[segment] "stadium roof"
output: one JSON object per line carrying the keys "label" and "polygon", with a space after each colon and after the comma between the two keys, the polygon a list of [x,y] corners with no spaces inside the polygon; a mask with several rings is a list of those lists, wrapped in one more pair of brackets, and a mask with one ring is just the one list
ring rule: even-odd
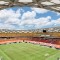
{"label": "stadium roof", "polygon": [[60,12],[60,0],[0,0],[0,9],[9,8],[9,7],[18,6],[28,6],[35,7],[42,8],[55,11]]}

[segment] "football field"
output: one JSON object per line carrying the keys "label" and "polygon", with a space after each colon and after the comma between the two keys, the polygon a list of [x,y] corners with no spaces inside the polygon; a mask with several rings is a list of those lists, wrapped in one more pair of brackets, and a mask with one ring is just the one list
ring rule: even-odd
{"label": "football field", "polygon": [[60,50],[59,50],[52,48],[47,47],[34,44],[28,43],[11,43],[13,44],[0,45],[0,60],[58,60],[56,59],[60,58]]}

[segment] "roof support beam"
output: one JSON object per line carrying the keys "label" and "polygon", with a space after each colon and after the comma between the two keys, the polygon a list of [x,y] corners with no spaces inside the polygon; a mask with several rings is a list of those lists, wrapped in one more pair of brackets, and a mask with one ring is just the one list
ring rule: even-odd
{"label": "roof support beam", "polygon": [[43,8],[43,6],[40,1],[41,0],[33,0],[33,1],[36,5],[37,3],[39,7],[42,8]]}
{"label": "roof support beam", "polygon": [[[28,6],[35,7],[42,8],[55,11],[60,12],[60,9],[57,7],[60,7],[60,4],[57,4],[53,2],[50,1],[52,0],[32,0],[32,2],[25,2],[27,3],[23,2],[19,2],[19,0],[0,0],[1,1],[5,1],[1,4],[0,5],[0,9],[9,8],[9,7],[18,6]],[[50,2],[54,4],[52,5],[46,5],[41,3],[43,2]],[[4,2],[9,2],[6,6],[4,3]],[[54,9],[55,8],[57,9]],[[58,11],[58,9],[59,9],[59,10]]]}

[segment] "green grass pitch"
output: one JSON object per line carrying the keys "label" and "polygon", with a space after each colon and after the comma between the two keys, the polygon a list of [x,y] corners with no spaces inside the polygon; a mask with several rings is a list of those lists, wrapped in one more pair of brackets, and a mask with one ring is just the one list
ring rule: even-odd
{"label": "green grass pitch", "polygon": [[13,44],[0,45],[0,60],[57,60],[58,56],[60,59],[60,50],[54,49],[51,48],[38,45],[29,43],[11,43]]}

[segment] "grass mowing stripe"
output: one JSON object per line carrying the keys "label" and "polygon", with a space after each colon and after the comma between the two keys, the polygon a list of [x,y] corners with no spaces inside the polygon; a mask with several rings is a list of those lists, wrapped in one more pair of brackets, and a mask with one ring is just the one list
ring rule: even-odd
{"label": "grass mowing stripe", "polygon": [[[13,52],[13,54],[11,54],[13,57],[17,55],[16,52],[17,52],[20,59],[19,53],[18,50],[16,48],[15,49],[13,45],[10,46],[13,47],[13,51],[12,52]],[[23,58],[23,57],[25,58],[24,55],[21,55],[21,57]],[[11,52],[9,53],[9,51],[7,51],[8,53],[10,54]],[[6,49],[8,49],[8,47]],[[10,47],[9,45],[8,46]],[[17,51],[14,50],[17,50]],[[20,53],[23,54],[23,53]],[[15,60],[16,58],[14,59]],[[15,54],[13,55],[13,54]],[[15,44],[14,44],[15,45]],[[6,51],[5,52],[6,52]],[[10,56],[11,57],[11,56]]]}
{"label": "grass mowing stripe", "polygon": [[[6,48],[6,49],[4,49],[4,52],[7,53],[12,59],[13,60],[14,57],[17,56],[17,57],[19,56],[20,58],[18,50],[16,50],[16,48],[13,47],[13,45],[10,45],[11,46],[7,45],[4,48]],[[10,49],[10,48],[13,48],[13,49]],[[11,47],[9,48],[9,47]],[[16,58],[14,60],[15,60]],[[17,54],[18,53],[18,54]],[[17,55],[18,55],[18,56]]]}
{"label": "grass mowing stripe", "polygon": [[[34,50],[34,44],[33,47],[31,48],[31,46],[29,47],[27,46],[23,48],[27,48],[28,47],[29,50],[32,50],[33,49],[33,52],[35,50],[35,51],[41,50],[41,49],[39,49],[37,48],[37,50],[36,50],[36,45]],[[53,49],[48,50],[49,53],[51,51],[51,52],[54,52],[54,50]],[[42,49],[42,51],[41,52],[44,52],[45,51],[47,52],[47,49],[46,50],[45,49]],[[39,47],[41,47],[40,45]],[[29,48],[30,48],[30,49]],[[48,49],[49,49],[49,48]]]}
{"label": "grass mowing stripe", "polygon": [[[11,58],[9,58],[7,54],[3,53],[5,52],[0,49],[0,52],[2,56],[2,60],[11,60]],[[3,56],[4,56],[4,57],[3,58]]]}
{"label": "grass mowing stripe", "polygon": [[45,60],[57,60],[57,58],[60,58],[60,51],[57,53],[56,53]]}
{"label": "grass mowing stripe", "polygon": [[[52,56],[60,51],[58,51],[58,50],[45,47],[39,45],[28,43],[15,43],[17,44],[12,43],[14,44],[2,45],[0,46],[1,50],[5,52],[12,60],[45,60],[45,59],[50,57],[51,56]],[[45,54],[49,54],[49,56],[45,56]]]}
{"label": "grass mowing stripe", "polygon": [[[38,53],[36,53],[36,50],[35,51],[33,49],[30,48],[30,49],[28,49],[29,52],[26,51],[24,50],[26,54],[30,54],[31,53],[31,56],[35,55],[36,54],[37,57],[42,57],[44,55],[39,53],[39,52]],[[40,52],[50,53],[50,52],[53,52],[55,50],[51,49],[51,51],[49,49],[48,52],[44,50]],[[35,53],[32,54],[32,50],[33,50],[33,52],[35,52]],[[26,47],[24,46],[24,49],[27,48],[27,46]],[[16,48],[17,46],[15,46]],[[37,48],[37,49],[39,49]],[[37,54],[39,54],[37,55]],[[31,47],[31,46],[30,46]],[[34,48],[34,47],[33,47]],[[21,49],[21,48],[20,48]],[[55,52],[56,53],[56,52]],[[53,53],[54,54],[54,53]],[[39,56],[38,56],[39,55]]]}
{"label": "grass mowing stripe", "polygon": [[[28,48],[26,51],[24,49],[24,53],[30,55],[32,59],[33,55],[35,58],[37,56],[38,59],[38,56],[34,50],[34,53],[32,52],[33,48],[32,51],[30,47],[30,51]],[[28,44],[27,46],[24,48],[27,48]],[[29,52],[27,52],[28,49]],[[34,60],[35,60],[35,59],[34,58]]]}

